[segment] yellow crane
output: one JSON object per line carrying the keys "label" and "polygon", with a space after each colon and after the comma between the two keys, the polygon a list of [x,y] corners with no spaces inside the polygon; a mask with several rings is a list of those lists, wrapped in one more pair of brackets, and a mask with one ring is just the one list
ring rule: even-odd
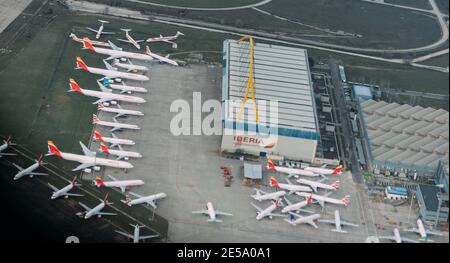
{"label": "yellow crane", "polygon": [[250,49],[249,56],[249,75],[245,92],[245,95],[241,104],[241,106],[239,112],[237,116],[237,120],[240,120],[241,115],[243,111],[244,107],[246,103],[249,98],[249,92],[251,92],[251,99],[253,102],[254,109],[255,111],[256,121],[257,125],[259,123],[259,119],[257,105],[255,97],[254,78],[253,74],[254,66],[254,42],[252,37],[247,35],[241,38],[237,41],[238,43],[242,41],[248,40]]}

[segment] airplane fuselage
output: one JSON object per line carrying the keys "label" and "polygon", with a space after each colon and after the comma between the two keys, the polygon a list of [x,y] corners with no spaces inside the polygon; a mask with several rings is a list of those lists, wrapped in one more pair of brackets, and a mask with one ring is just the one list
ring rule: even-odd
{"label": "airplane fuselage", "polygon": [[91,67],[87,67],[88,71],[88,72],[108,77],[109,78],[116,78],[129,79],[139,81],[148,81],[149,79],[148,77],[140,74],[138,74],[123,72],[112,70],[97,68]]}
{"label": "airplane fuselage", "polygon": [[117,101],[121,101],[140,104],[146,102],[146,100],[142,98],[134,96],[123,95],[121,94],[117,94],[106,92],[82,89],[82,94],[86,95],[87,96],[96,97],[100,99],[105,99]]}
{"label": "airplane fuselage", "polygon": [[62,196],[66,196],[67,193],[73,189],[74,185],[72,183],[59,190],[53,193],[53,196],[52,194],[51,199],[55,199]]}
{"label": "airplane fuselage", "polygon": [[[109,137],[102,137],[102,140],[107,143],[115,144],[128,145],[135,145],[135,142],[131,140],[126,139],[122,139]],[[94,135],[93,139],[95,140],[99,140]]]}
{"label": "airplane fuselage", "polygon": [[129,203],[128,201],[128,206],[130,206],[145,203],[151,201],[153,201],[164,198],[167,196],[165,193],[158,193],[153,195],[141,197],[130,201]]}
{"label": "airplane fuselage", "polygon": [[14,180],[17,180],[25,176],[30,174],[31,173],[36,169],[39,167],[39,163],[34,163],[34,164],[23,170],[19,172],[14,176]]}
{"label": "airplane fuselage", "polygon": [[252,197],[256,200],[260,201],[269,200],[277,200],[281,197],[285,195],[287,193],[284,191],[277,191],[277,192],[265,194],[263,195],[253,195]]}
{"label": "airplane fuselage", "polygon": [[147,67],[138,65],[129,64],[117,62],[113,65],[127,70],[130,71],[136,70],[137,71],[148,71],[149,69]]}
{"label": "airplane fuselage", "polygon": [[133,92],[146,93],[149,91],[146,88],[133,86],[125,85],[113,84],[109,84],[109,87],[112,89],[120,90],[122,91]]}
{"label": "airplane fuselage", "polygon": [[113,122],[101,121],[97,121],[96,124],[103,126],[111,127],[121,129],[129,129],[138,130],[141,128],[136,125],[121,123]]}
{"label": "airplane fuselage", "polygon": [[308,205],[308,201],[306,200],[290,205],[286,206],[282,209],[282,213],[287,213],[291,211],[296,211]]}
{"label": "airplane fuselage", "polygon": [[153,57],[150,56],[146,54],[143,54],[125,51],[115,50],[111,49],[99,48],[96,47],[94,51],[97,53],[117,58],[123,57],[133,59],[147,61],[154,61]]}
{"label": "airplane fuselage", "polygon": [[314,177],[316,177],[320,175],[311,171],[308,171],[301,169],[290,168],[284,167],[275,166],[275,170],[278,172],[288,174],[305,176]]}
{"label": "airplane fuselage", "polygon": [[61,157],[66,160],[71,161],[75,161],[81,163],[92,163],[96,165],[102,166],[106,166],[116,168],[128,169],[133,168],[133,165],[127,162],[121,161],[112,160],[104,158],[101,158],[90,156],[76,154],[61,152]]}
{"label": "airplane fuselage", "polygon": [[331,185],[326,184],[319,182],[312,181],[304,179],[298,179],[297,182],[301,184],[304,184],[309,186],[316,192],[317,192],[317,188],[320,188],[328,190],[337,190],[337,188]]}
{"label": "airplane fuselage", "polygon": [[313,215],[301,217],[302,218],[297,218],[297,219],[291,222],[294,225],[306,223],[310,223],[308,222],[316,220],[320,218],[320,214],[313,214]]}
{"label": "airplane fuselage", "polygon": [[115,108],[107,107],[103,107],[98,109],[101,111],[113,113],[125,115],[143,116],[144,115],[141,111],[131,110]]}
{"label": "airplane fuselage", "polygon": [[86,214],[84,218],[87,219],[88,219],[93,216],[98,215],[101,210],[105,207],[105,202],[103,202],[101,203],[92,209],[88,212]]}
{"label": "airplane fuselage", "polygon": [[[122,187],[135,186],[142,185],[145,183],[141,180],[124,180],[120,181],[115,181],[103,182],[104,186],[107,187]],[[100,187],[100,185],[98,184],[96,185]]]}
{"label": "airplane fuselage", "polygon": [[278,183],[279,188],[293,192],[310,192],[312,191],[310,187],[304,186],[299,185],[287,184]]}
{"label": "airplane fuselage", "polygon": [[321,206],[325,205],[323,204],[326,203],[330,203],[334,204],[347,206],[349,204],[340,199],[330,198],[330,197],[313,194],[302,192],[297,192],[297,195],[307,198],[311,196],[314,200],[318,201]]}
{"label": "airplane fuselage", "polygon": [[277,208],[277,205],[274,203],[262,211],[261,212],[257,212],[257,214],[256,218],[258,221],[266,217],[272,218],[270,214]]}

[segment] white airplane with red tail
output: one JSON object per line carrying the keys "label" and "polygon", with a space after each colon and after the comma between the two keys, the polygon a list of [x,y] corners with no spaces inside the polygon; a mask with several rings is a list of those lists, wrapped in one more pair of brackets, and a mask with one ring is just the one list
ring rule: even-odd
{"label": "white airplane with red tail", "polygon": [[3,156],[15,156],[18,154],[12,153],[4,153],[3,151],[7,149],[8,147],[12,145],[16,145],[16,144],[12,142],[11,137],[10,135],[6,140],[3,140],[4,144],[0,145],[0,159]]}
{"label": "white airplane with red tail", "polygon": [[114,213],[101,212],[104,208],[106,205],[110,205],[114,204],[107,201],[108,195],[107,193],[105,197],[103,200],[99,199],[101,202],[100,204],[93,208],[92,209],[80,202],[78,203],[87,211],[83,212],[77,214],[80,215],[85,214],[84,219],[88,219],[92,217],[92,216],[96,216],[99,218],[106,215],[113,216],[111,215],[116,215],[118,214]]}
{"label": "white airplane with red tail", "polygon": [[93,139],[104,143],[111,143],[110,148],[118,146],[119,144],[126,145],[135,145],[135,142],[131,140],[127,139],[123,139],[119,138],[113,133],[111,133],[111,136],[113,137],[104,137],[99,131],[95,130],[94,133]]}
{"label": "white airplane with red tail", "polygon": [[104,89],[104,91],[96,91],[92,90],[82,89],[74,79],[70,79],[70,80],[69,84],[70,88],[68,92],[72,92],[74,91],[80,94],[84,95],[98,98],[99,99],[92,104],[94,104],[110,102],[112,104],[117,104],[117,101],[121,101],[140,104],[146,102],[146,100],[142,98],[136,96],[132,96],[120,94],[115,94],[110,90]]}
{"label": "white airplane with red tail", "polygon": [[117,118],[123,116],[129,115],[138,116],[144,116],[144,114],[140,111],[124,109],[118,104],[116,104],[117,108],[107,107],[104,106],[103,103],[98,103],[97,108],[100,111],[112,113],[114,113],[116,114],[114,118]]}
{"label": "white airplane with red tail", "polygon": [[[110,47],[110,44],[106,42],[99,41],[89,40],[91,44],[97,46]],[[74,33],[71,33],[69,36],[70,38],[76,42],[81,43],[83,43],[83,39],[82,38],[78,38]]]}
{"label": "white airplane with red tail", "polygon": [[271,185],[276,188],[279,189],[281,189],[289,191],[288,194],[289,195],[295,192],[310,192],[312,191],[310,187],[308,186],[304,186],[292,184],[288,179],[285,180],[289,183],[288,184],[284,184],[280,183],[273,177],[271,177]]}
{"label": "white airplane with red tail", "polygon": [[46,155],[54,155],[65,160],[71,161],[75,161],[81,163],[81,164],[71,171],[76,171],[83,170],[88,173],[92,172],[91,167],[96,171],[100,171],[100,166],[104,166],[116,168],[128,169],[133,168],[133,165],[127,162],[107,159],[105,158],[100,158],[96,157],[96,153],[91,151],[80,141],[80,145],[83,151],[84,155],[75,154],[62,152],[58,149],[52,141],[48,141],[48,149],[49,153]]}
{"label": "white airplane with red tail", "polygon": [[[76,57],[76,65],[75,69],[82,69],[90,73],[95,74],[101,75],[108,78],[115,79],[119,82],[123,79],[129,79],[139,81],[148,81],[149,79],[148,77],[140,74],[136,74],[132,73],[122,72],[110,69],[105,69],[90,67],[86,65],[80,57]],[[110,66],[106,61],[104,61],[105,65],[107,64]]]}
{"label": "white airplane with red tail", "polygon": [[301,176],[316,177],[320,176],[320,174],[312,172],[313,171],[307,171],[303,169],[290,168],[286,167],[277,166],[269,159],[267,162],[267,169],[271,169],[272,171],[277,172],[283,173],[288,175],[288,179],[289,178],[293,176],[297,177],[301,175]]}
{"label": "white airplane with red tail", "polygon": [[136,199],[132,199],[128,196],[127,195],[126,200],[122,200],[120,201],[130,206],[131,206],[144,203],[151,206],[155,209],[157,208],[156,204],[158,200],[166,197],[168,196],[164,193],[159,193],[147,196],[142,196],[138,194],[131,192],[129,192],[129,194],[135,197],[136,197]]}
{"label": "white airplane with red tail", "polygon": [[328,169],[324,167],[328,166],[325,164],[321,167],[315,167],[309,166],[311,167],[305,167],[304,170],[309,171],[322,175],[328,175],[332,174],[335,175],[342,174],[342,165],[340,165],[333,169]]}
{"label": "white airplane with red tail", "polygon": [[133,186],[139,186],[144,184],[144,181],[140,180],[118,180],[114,177],[110,175],[106,175],[113,180],[111,181],[103,181],[101,178],[97,176],[94,181],[94,184],[98,187],[116,187],[120,188],[122,192],[124,192],[128,190]]}
{"label": "white airplane with red tail", "polygon": [[35,175],[49,175],[45,173],[38,173],[33,171],[37,169],[37,168],[43,165],[44,163],[42,160],[42,154],[37,161],[36,159],[35,162],[35,163],[27,168],[25,168],[25,169],[14,163],[13,164],[19,171],[14,177],[13,179],[15,180],[19,180],[21,178],[25,176],[29,176],[31,178]]}
{"label": "white airplane with red tail", "polygon": [[126,61],[129,63],[121,63],[118,59],[114,59],[114,61],[112,65],[127,70],[127,72],[134,71],[134,72],[138,71],[145,72],[149,70],[146,66],[136,65],[135,65],[129,60]]}
{"label": "white airplane with red tail", "polygon": [[272,219],[274,215],[275,216],[281,217],[285,217],[285,215],[284,215],[273,213],[273,211],[280,207],[281,207],[281,203],[278,199],[277,201],[272,201],[272,205],[271,205],[265,209],[263,209],[252,203],[251,204],[257,211],[256,221],[257,219],[258,221],[266,217],[267,217],[270,219]]}
{"label": "white airplane with red tail", "polygon": [[51,198],[53,200],[60,197],[68,198],[70,196],[78,196],[80,197],[85,195],[69,193],[74,187],[78,187],[82,185],[76,183],[77,179],[76,175],[72,181],[69,181],[69,185],[66,186],[61,189],[56,188],[56,187],[49,183],[48,184],[48,185],[53,191]]}
{"label": "white airplane with red tail", "polygon": [[95,47],[94,46],[88,38],[83,38],[82,42],[83,44],[83,48],[81,49],[89,49],[89,50],[99,54],[108,55],[109,57],[105,59],[107,60],[120,58],[124,58],[133,59],[147,61],[152,61],[155,59],[154,58],[146,54],[137,53],[125,51],[122,51],[122,49],[113,44],[111,41],[108,41],[109,45],[110,45],[111,49],[110,49]]}
{"label": "white airplane with red tail", "polygon": [[116,39],[119,41],[132,44],[134,46],[138,49],[140,49],[140,47],[139,43],[145,41],[143,40],[137,40],[133,39],[129,33],[132,30],[130,29],[120,29],[125,32],[125,35],[126,39]]}
{"label": "white airplane with red tail", "polygon": [[116,160],[122,160],[120,159],[129,160],[129,158],[142,158],[142,156],[140,153],[136,152],[128,151],[124,151],[120,145],[118,145],[119,150],[112,150],[108,148],[105,144],[101,142],[100,145],[101,146],[100,151],[105,153],[109,155],[112,155],[117,156]]}
{"label": "white airplane with red tail", "polygon": [[206,206],[206,210],[204,210],[192,211],[192,214],[203,214],[209,216],[208,222],[223,222],[222,220],[218,219],[217,220],[217,216],[233,216],[233,214],[228,213],[220,211],[214,209],[213,205],[211,202],[207,202]]}
{"label": "white airplane with red tail", "polygon": [[317,229],[318,227],[316,223],[314,222],[316,221],[321,217],[320,214],[314,214],[307,216],[302,216],[298,214],[290,212],[289,213],[292,218],[290,219],[285,219],[283,220],[295,226],[299,224],[308,224],[312,226]]}
{"label": "white airplane with red tail", "polygon": [[271,193],[267,193],[259,189],[256,189],[255,187],[256,194],[251,196],[253,198],[258,201],[271,200],[277,200],[284,196],[287,193],[284,191],[279,191]]}
{"label": "white airplane with red tail", "polygon": [[177,36],[184,36],[184,34],[178,31],[177,32],[175,35],[171,36],[167,36],[165,37],[161,35],[158,37],[151,37],[146,40],[146,41],[150,43],[153,42],[165,42],[171,44],[173,48],[177,48],[177,43],[173,42],[175,40],[179,37]]}
{"label": "white airplane with red tail", "polygon": [[301,209],[304,207],[313,203],[313,201],[311,197],[308,197],[306,200],[295,203],[293,203],[290,201],[285,197],[284,198],[285,202],[286,200],[287,206],[284,207],[281,212],[284,213],[295,211],[299,212],[298,211],[306,212],[308,211]]}
{"label": "white airplane with red tail", "polygon": [[301,184],[307,185],[312,188],[314,192],[318,192],[318,188],[320,188],[328,190],[338,191],[340,186],[340,181],[338,180],[334,182],[334,183],[330,185],[321,182],[324,180],[317,181],[313,181],[305,179],[298,179],[297,182]]}
{"label": "white airplane with red tail", "polygon": [[348,195],[347,194],[344,198],[340,199],[331,198],[327,196],[325,196],[314,194],[302,192],[296,192],[297,195],[307,198],[310,197],[316,201],[323,207],[325,206],[325,203],[332,203],[332,204],[348,206],[350,203],[350,199],[349,201],[350,196]]}

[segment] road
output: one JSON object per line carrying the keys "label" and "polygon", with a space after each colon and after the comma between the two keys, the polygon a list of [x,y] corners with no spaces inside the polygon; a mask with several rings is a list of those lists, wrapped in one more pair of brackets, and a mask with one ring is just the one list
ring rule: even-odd
{"label": "road", "polygon": [[[82,1],[77,1],[69,0],[65,2],[72,10],[100,14],[105,14],[105,11],[108,10],[108,15],[162,23],[212,32],[228,34],[240,36],[245,35],[251,35],[256,39],[264,40],[293,46],[297,46],[325,51],[339,54],[352,56],[379,61],[398,64],[409,64],[405,59],[389,59],[377,56],[358,53],[344,50],[348,49],[360,52],[367,52],[367,50],[330,44],[326,44],[314,41],[301,39],[296,37],[285,36],[249,29],[245,29],[201,21],[161,16],[152,16],[144,15],[137,11]],[[416,64],[411,64],[411,66],[418,67],[441,72],[448,73],[448,69],[439,67]],[[374,50],[381,53],[391,53],[386,50]],[[400,53],[407,53],[413,51],[403,52],[400,49]],[[448,29],[446,28],[447,35],[448,39]],[[394,52],[394,50],[388,50]]]}
{"label": "road", "polygon": [[239,6],[233,7],[213,8],[199,8],[191,7],[177,6],[161,4],[154,3],[146,1],[134,0],[127,0],[125,1],[138,3],[148,5],[161,7],[175,9],[191,10],[200,11],[224,11],[237,10],[244,9],[261,6],[269,3],[273,1],[271,0],[264,0],[260,2],[254,4]]}

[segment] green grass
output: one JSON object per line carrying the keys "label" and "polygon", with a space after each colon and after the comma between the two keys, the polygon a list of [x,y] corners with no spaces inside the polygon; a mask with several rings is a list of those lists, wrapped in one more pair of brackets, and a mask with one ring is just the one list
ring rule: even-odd
{"label": "green grass", "polygon": [[442,13],[449,14],[449,0],[435,0],[440,9]]}
{"label": "green grass", "polygon": [[447,54],[445,55],[439,56],[420,63],[421,64],[436,66],[443,67],[448,67],[449,65],[449,55]]}
{"label": "green grass", "polygon": [[418,8],[431,10],[431,7],[428,0],[386,0],[383,2],[400,5],[413,7]]}
{"label": "green grass", "polygon": [[174,6],[187,7],[208,8],[212,8],[231,7],[248,5],[260,2],[263,0],[229,0],[225,1],[221,0],[140,0],[142,1],[154,3]]}

